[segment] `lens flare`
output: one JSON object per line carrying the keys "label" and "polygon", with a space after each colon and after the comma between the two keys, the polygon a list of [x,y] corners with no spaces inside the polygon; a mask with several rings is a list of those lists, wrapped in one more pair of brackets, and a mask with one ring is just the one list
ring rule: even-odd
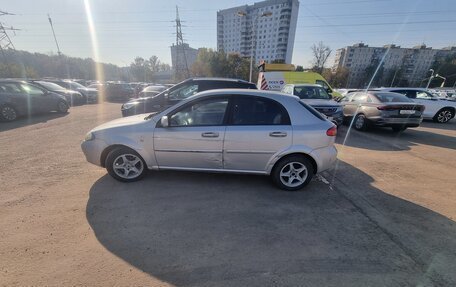
{"label": "lens flare", "polygon": [[[97,35],[93,19],[92,11],[89,0],[84,0],[85,11],[92,45],[92,49],[93,57],[95,62],[95,66],[96,80],[100,82],[100,83],[104,83],[104,75],[103,66],[100,61],[98,44]],[[100,88],[98,92],[98,102],[101,103],[104,101],[105,97],[104,89]],[[103,105],[98,105],[98,115],[104,115],[102,110]],[[99,120],[103,120],[100,117]]]}

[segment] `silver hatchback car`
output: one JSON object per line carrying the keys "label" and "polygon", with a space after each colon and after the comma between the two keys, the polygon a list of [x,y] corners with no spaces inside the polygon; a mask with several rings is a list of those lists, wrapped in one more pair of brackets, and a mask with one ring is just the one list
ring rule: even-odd
{"label": "silver hatchback car", "polygon": [[337,130],[335,125],[322,117],[316,110],[305,104],[300,102],[298,97],[273,92],[233,89],[205,91],[191,97],[160,113],[139,115],[118,119],[99,126],[88,133],[82,144],[82,149],[88,161],[96,165],[105,167],[110,175],[118,180],[127,182],[137,180],[144,176],[147,170],[178,170],[244,173],[270,175],[275,183],[281,188],[287,190],[298,190],[308,184],[314,174],[330,168],[336,161],[337,153],[334,143]]}

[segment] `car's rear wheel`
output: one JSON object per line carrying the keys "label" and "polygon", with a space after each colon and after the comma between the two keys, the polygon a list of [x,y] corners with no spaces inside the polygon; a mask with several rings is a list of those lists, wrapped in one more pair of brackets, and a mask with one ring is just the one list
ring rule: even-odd
{"label": "car's rear wheel", "polygon": [[112,150],[109,154],[106,159],[105,165],[108,172],[112,177],[120,181],[127,182],[131,182],[136,181],[142,178],[145,174],[147,170],[144,160],[142,159],[140,155],[131,149],[123,147]]}
{"label": "car's rear wheel", "polygon": [[354,126],[356,130],[362,131],[366,131],[368,129],[369,125],[368,120],[365,115],[361,114],[358,114],[355,118],[354,122]]}
{"label": "car's rear wheel", "polygon": [[66,102],[62,100],[63,101],[59,101],[57,105],[57,111],[60,113],[67,113],[69,108],[69,106]]}
{"label": "car's rear wheel", "polygon": [[446,123],[451,120],[454,116],[454,111],[448,108],[445,108],[441,110],[434,116],[433,120],[436,122],[441,123]]}
{"label": "car's rear wheel", "polygon": [[9,105],[4,105],[0,107],[0,118],[5,121],[13,121],[17,119],[18,115],[18,114],[15,108]]}
{"label": "car's rear wheel", "polygon": [[302,156],[289,156],[279,161],[275,166],[271,174],[274,183],[280,188],[289,191],[296,191],[301,189],[309,183],[313,176],[314,172],[313,167],[309,160]]}

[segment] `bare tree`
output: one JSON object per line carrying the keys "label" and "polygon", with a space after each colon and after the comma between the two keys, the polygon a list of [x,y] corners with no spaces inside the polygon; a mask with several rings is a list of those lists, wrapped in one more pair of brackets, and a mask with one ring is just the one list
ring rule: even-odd
{"label": "bare tree", "polygon": [[314,44],[311,48],[313,55],[313,62],[312,60],[313,67],[312,69],[319,73],[322,73],[324,66],[332,52],[331,48],[329,46],[325,46],[323,42],[321,41],[317,43],[319,44]]}

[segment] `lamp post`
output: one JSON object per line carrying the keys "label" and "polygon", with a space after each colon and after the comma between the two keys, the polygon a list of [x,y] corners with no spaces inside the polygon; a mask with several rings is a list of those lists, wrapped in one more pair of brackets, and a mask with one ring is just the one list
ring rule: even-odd
{"label": "lamp post", "polygon": [[426,86],[426,89],[428,89],[431,82],[434,77],[434,70],[432,69],[428,70],[432,72],[430,77]]}
{"label": "lamp post", "polygon": [[[252,80],[253,66],[254,52],[256,56],[256,47],[257,49],[256,42],[256,34],[258,18],[263,17],[267,17],[272,16],[272,12],[268,11],[267,11],[260,14],[256,14],[252,24],[251,27],[251,43],[250,60],[250,64],[249,79],[250,83]],[[236,14],[240,17],[246,17],[247,13],[244,11],[240,11]]]}
{"label": "lamp post", "polygon": [[446,80],[446,78],[442,76],[441,76],[438,74],[436,74],[435,78],[439,78],[443,79],[443,81],[440,87],[444,87]]}

